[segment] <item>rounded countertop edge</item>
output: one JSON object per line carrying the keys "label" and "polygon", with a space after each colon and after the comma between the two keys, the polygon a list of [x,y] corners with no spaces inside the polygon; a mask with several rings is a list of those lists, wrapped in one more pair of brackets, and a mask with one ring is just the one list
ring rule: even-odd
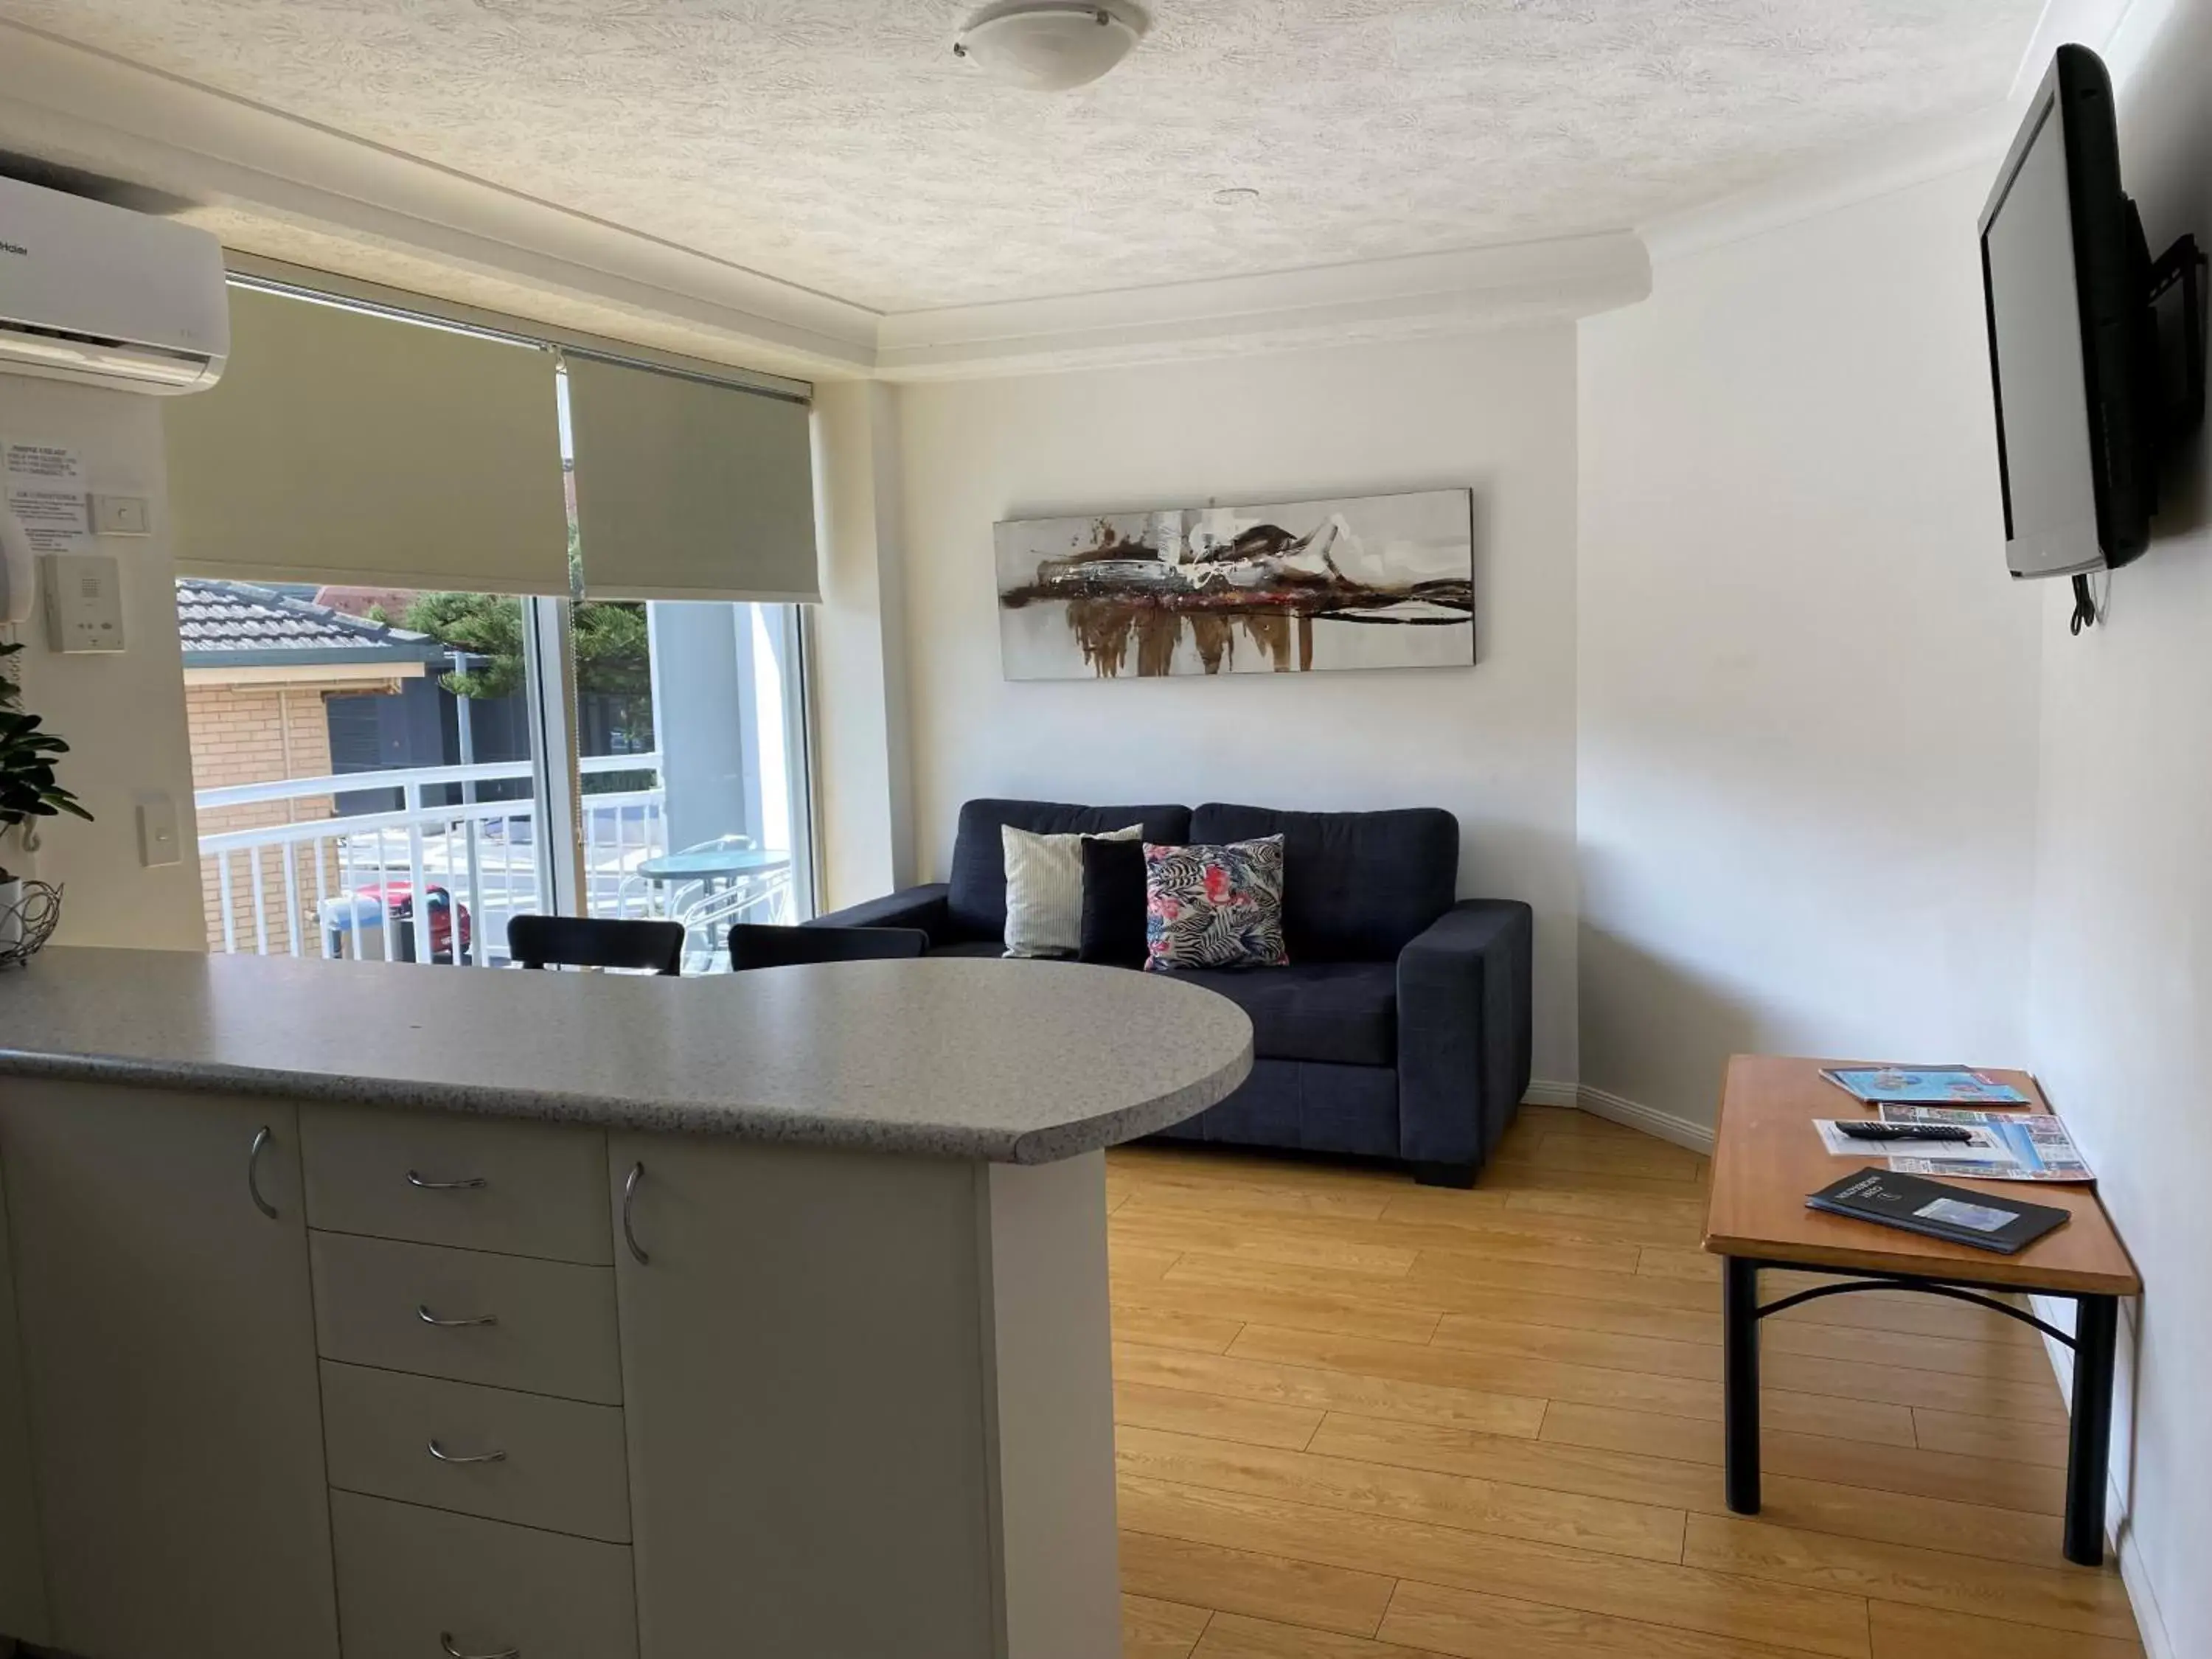
{"label": "rounded countertop edge", "polygon": [[983,1130],[969,1125],[816,1116],[794,1109],[642,1101],[473,1084],[443,1085],[416,1080],[89,1054],[56,1054],[0,1047],[0,1077],[167,1089],[191,1093],[228,1093],[330,1104],[447,1113],[854,1152],[1029,1165],[1057,1162],[1125,1143],[1182,1122],[1225,1097],[1249,1076],[1254,1057],[1249,1021],[1240,1051],[1219,1070],[1164,1095],[1064,1124],[1024,1131]]}

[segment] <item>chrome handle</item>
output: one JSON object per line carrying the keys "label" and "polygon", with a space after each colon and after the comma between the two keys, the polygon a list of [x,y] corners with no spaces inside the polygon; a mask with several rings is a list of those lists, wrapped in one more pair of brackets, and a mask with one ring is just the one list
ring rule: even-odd
{"label": "chrome handle", "polygon": [[440,1639],[441,1648],[449,1659],[520,1659],[520,1649],[514,1647],[508,1647],[492,1652],[471,1654],[459,1649],[454,1645],[452,1633],[441,1632]]}
{"label": "chrome handle", "polygon": [[249,1194],[255,1206],[264,1217],[273,1219],[278,1218],[279,1212],[262,1194],[258,1182],[258,1166],[261,1155],[273,1138],[271,1128],[264,1125],[256,1133],[251,1143],[246,1176]]}
{"label": "chrome handle", "polygon": [[447,1453],[434,1437],[427,1443],[428,1453],[434,1459],[442,1462],[459,1465],[471,1465],[495,1463],[506,1461],[507,1454],[499,1449],[476,1455],[458,1455]]}
{"label": "chrome handle", "polygon": [[641,1265],[650,1265],[650,1255],[638,1243],[632,1221],[635,1197],[644,1172],[644,1165],[640,1162],[634,1164],[624,1181],[621,1218],[625,1243],[636,1261]]}
{"label": "chrome handle", "polygon": [[417,1304],[416,1314],[418,1320],[424,1324],[442,1328],[489,1327],[498,1324],[497,1316],[489,1315],[457,1318],[447,1318],[435,1316],[423,1304]]}
{"label": "chrome handle", "polygon": [[482,1189],[489,1185],[487,1179],[479,1176],[453,1180],[431,1180],[410,1169],[406,1173],[406,1179],[410,1187],[427,1191],[453,1191]]}

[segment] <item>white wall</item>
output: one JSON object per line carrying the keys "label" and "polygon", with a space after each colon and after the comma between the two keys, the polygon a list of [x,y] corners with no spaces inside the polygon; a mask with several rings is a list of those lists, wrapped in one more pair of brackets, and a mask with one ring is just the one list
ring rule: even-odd
{"label": "white wall", "polygon": [[1987,179],[1976,170],[1656,265],[1649,301],[1582,323],[1578,793],[1583,1083],[1696,1125],[1709,1124],[1727,1054],[1746,1050],[2004,1063],[2019,1056],[2033,856],[2037,595],[2005,576],[1974,228]]}
{"label": "white wall", "polygon": [[[1437,805],[1457,813],[1463,829],[1462,893],[1525,898],[1537,909],[1536,1075],[1562,1080],[1574,1077],[1574,336],[1565,325],[1485,336],[1021,379],[902,386],[896,398],[904,473],[909,709],[920,867],[926,877],[943,872],[960,802],[985,793],[1105,802],[1230,800],[1314,810]],[[1476,495],[1478,668],[1174,679],[1008,683],[1001,677],[991,526],[1004,517],[1386,492],[1470,486]]]}
{"label": "white wall", "polygon": [[900,514],[893,386],[879,382],[848,381],[817,386],[814,422],[816,507],[823,602],[814,612],[812,708],[816,739],[816,792],[823,909],[842,908],[881,895],[913,880],[913,820],[904,706],[905,642],[902,566],[898,540]]}
{"label": "white wall", "polygon": [[[2212,438],[2200,429],[2169,477],[2152,548],[2139,562],[2113,574],[2105,623],[2076,640],[2066,633],[2067,594],[2051,591],[2043,621],[2041,790],[2027,1053],[2100,1175],[2100,1190],[2147,1281],[2133,1344],[2124,1344],[2120,1407],[2134,1419],[2116,1456],[2139,1614],[2163,1623],[2166,1655],[2212,1654],[2212,1425],[2203,1403],[2212,1371],[2212,1208],[2203,1194],[2212,1161]],[[2108,56],[2142,61],[2120,89],[2124,179],[2139,203],[2154,252],[2184,231],[2212,246],[2212,0],[2139,7]]]}
{"label": "white wall", "polygon": [[116,555],[120,563],[129,650],[122,655],[58,655],[47,651],[37,617],[17,630],[28,647],[21,658],[25,708],[73,746],[58,775],[96,817],[91,825],[64,818],[47,821],[31,873],[67,885],[61,942],[198,950],[205,948],[197,856],[166,868],[144,869],[139,858],[135,805],[142,793],[166,794],[177,806],[182,845],[193,847],[192,790],[170,550],[167,538],[162,446],[158,399],[0,374],[0,436],[76,447],[83,452],[92,490],[149,496],[156,533],[149,538],[102,538],[98,550]]}

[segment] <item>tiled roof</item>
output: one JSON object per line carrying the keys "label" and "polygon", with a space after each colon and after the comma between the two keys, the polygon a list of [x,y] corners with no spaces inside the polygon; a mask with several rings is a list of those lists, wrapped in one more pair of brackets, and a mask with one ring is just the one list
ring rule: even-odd
{"label": "tiled roof", "polygon": [[186,667],[209,667],[293,662],[303,664],[436,660],[448,654],[447,648],[430,636],[357,617],[276,589],[234,581],[186,578],[177,581],[179,618]]}

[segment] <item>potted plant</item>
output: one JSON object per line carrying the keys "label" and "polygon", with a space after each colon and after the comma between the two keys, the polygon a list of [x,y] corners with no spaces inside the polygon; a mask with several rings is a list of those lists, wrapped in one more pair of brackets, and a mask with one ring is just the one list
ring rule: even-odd
{"label": "potted plant", "polygon": [[33,820],[66,812],[89,821],[91,816],[69,791],[56,783],[54,758],[69,751],[66,742],[41,730],[40,717],[21,712],[19,690],[5,665],[23,648],[20,644],[0,644],[0,951],[14,950],[21,941],[22,881],[5,865],[11,840],[27,851],[23,828]]}

